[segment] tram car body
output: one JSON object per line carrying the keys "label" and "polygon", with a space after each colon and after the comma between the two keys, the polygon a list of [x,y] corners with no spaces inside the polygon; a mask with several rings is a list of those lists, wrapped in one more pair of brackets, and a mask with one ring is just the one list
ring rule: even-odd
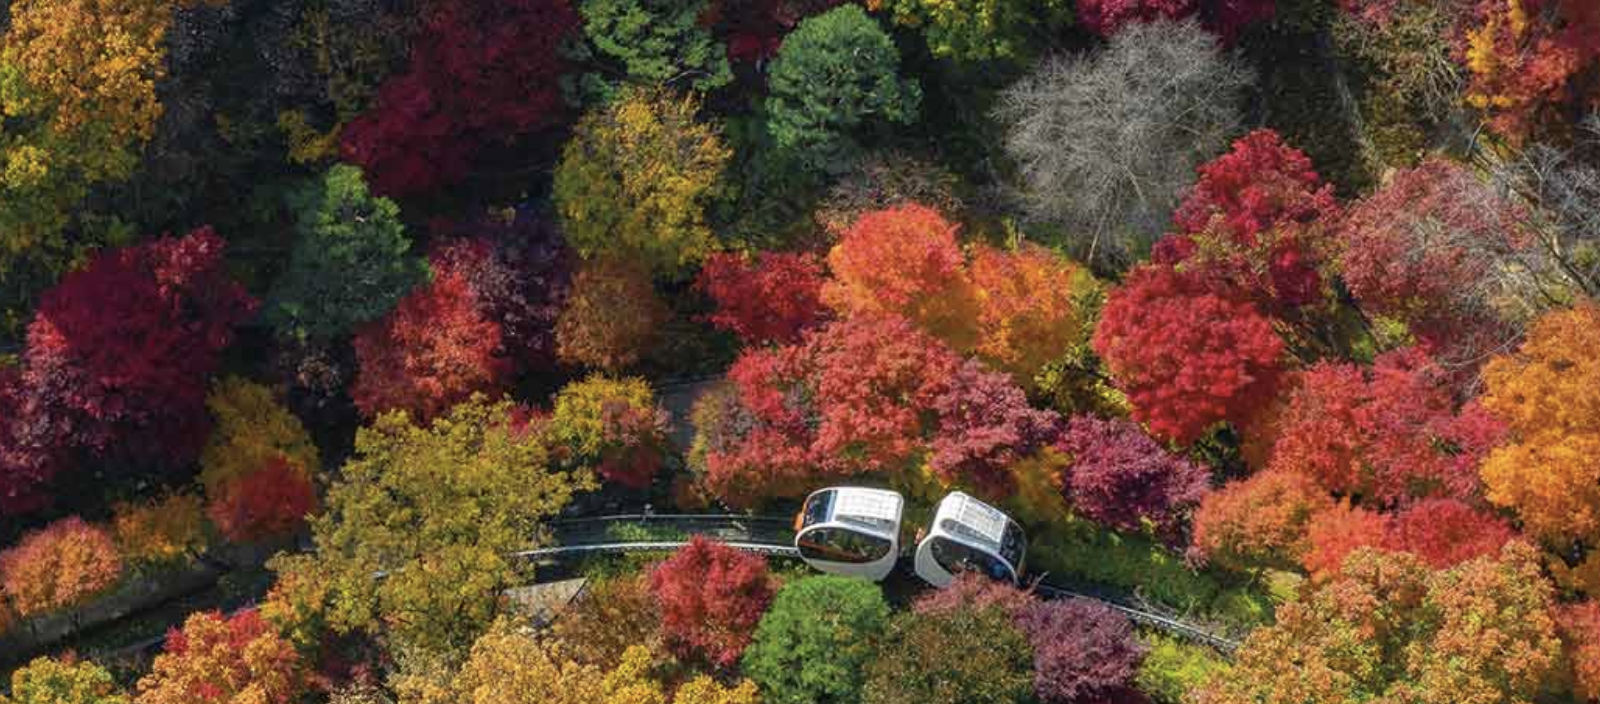
{"label": "tram car body", "polygon": [[821,572],[878,581],[885,579],[893,570],[900,555],[899,533],[904,503],[902,496],[894,491],[857,487],[831,487],[814,492],[808,496],[795,522],[795,545],[805,562]]}
{"label": "tram car body", "polygon": [[1024,568],[1026,541],[1023,529],[1003,512],[963,492],[952,492],[942,500],[936,510],[933,523],[917,547],[914,562],[916,574],[922,579],[938,587],[948,586],[959,572],[975,572],[996,580],[1014,584],[1020,583]]}

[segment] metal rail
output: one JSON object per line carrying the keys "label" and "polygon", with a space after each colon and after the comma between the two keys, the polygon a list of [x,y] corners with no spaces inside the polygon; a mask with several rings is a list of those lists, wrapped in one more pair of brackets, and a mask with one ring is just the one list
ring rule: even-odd
{"label": "metal rail", "polygon": [[[667,552],[686,545],[688,541],[621,541],[613,539],[581,540],[562,540],[562,534],[580,526],[592,532],[599,526],[598,535],[605,536],[609,526],[633,524],[675,530],[682,526],[685,533],[705,533],[696,529],[720,522],[718,534],[707,535],[736,549],[774,556],[799,558],[799,552],[792,545],[789,517],[730,514],[623,514],[612,516],[587,517],[551,522],[559,545],[517,552],[516,556],[528,559],[554,559],[580,557],[586,555],[638,552]],[[1063,586],[1040,582],[1033,585],[1033,592],[1046,599],[1082,599],[1106,605],[1137,623],[1162,630],[1184,639],[1214,648],[1225,654],[1231,654],[1239,647],[1239,643],[1182,620],[1147,610],[1114,596],[1090,594]],[[749,528],[758,525],[782,525],[785,538],[772,535],[762,536]]]}

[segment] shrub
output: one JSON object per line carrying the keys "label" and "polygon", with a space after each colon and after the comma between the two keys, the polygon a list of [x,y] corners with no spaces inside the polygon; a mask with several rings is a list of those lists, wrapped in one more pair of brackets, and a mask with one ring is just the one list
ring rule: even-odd
{"label": "shrub", "polygon": [[936,614],[903,613],[890,620],[878,655],[867,666],[861,701],[865,704],[1023,704],[1032,696],[1032,654],[1027,639],[998,608],[958,609]]}
{"label": "shrub", "polygon": [[650,585],[660,609],[663,632],[669,646],[682,655],[703,657],[718,668],[729,668],[737,662],[772,599],[773,589],[765,559],[695,536],[689,543],[650,571]]}
{"label": "shrub", "polygon": [[61,659],[40,656],[11,674],[11,698],[4,701],[14,704],[129,704],[130,700],[121,690],[110,672],[93,662],[76,660],[69,656]]}
{"label": "shrub", "polygon": [[742,660],[742,672],[759,686],[763,700],[771,704],[845,704],[859,701],[864,667],[872,656],[875,641],[890,614],[878,584],[836,576],[810,576],[785,584],[760,622]]}
{"label": "shrub", "polygon": [[1028,637],[1034,649],[1034,690],[1040,700],[1049,704],[1086,704],[1117,700],[1131,689],[1146,652],[1137,641],[1133,627],[1127,618],[1104,604],[1078,599],[1037,603],[1023,612],[1018,619],[1018,626]]}
{"label": "shrub", "polygon": [[657,472],[668,449],[667,428],[669,415],[658,406],[653,392],[644,380],[638,377],[619,379],[594,374],[583,381],[568,384],[555,397],[554,408],[544,430],[560,460],[579,466],[594,468],[602,478],[636,489],[647,488]]}
{"label": "shrub", "polygon": [[1225,676],[1228,665],[1215,651],[1206,646],[1190,644],[1166,635],[1147,636],[1147,652],[1136,679],[1137,688],[1160,704],[1182,704],[1188,694],[1214,677]]}
{"label": "shrub", "polygon": [[206,547],[201,499],[191,494],[173,493],[157,501],[145,504],[120,503],[115,507],[112,525],[116,543],[121,556],[130,563],[149,566],[185,561],[196,556]]}
{"label": "shrub", "polygon": [[122,577],[123,565],[112,537],[107,531],[86,523],[78,517],[68,517],[54,522],[25,536],[17,545],[0,553],[0,587],[18,616],[27,617],[68,608],[81,604],[113,587]]}
{"label": "shrub", "polygon": [[973,610],[996,609],[1013,621],[1017,621],[1037,603],[1033,595],[1012,585],[985,578],[976,574],[961,574],[947,587],[925,593],[917,598],[912,605],[912,611],[919,614],[934,615]]}

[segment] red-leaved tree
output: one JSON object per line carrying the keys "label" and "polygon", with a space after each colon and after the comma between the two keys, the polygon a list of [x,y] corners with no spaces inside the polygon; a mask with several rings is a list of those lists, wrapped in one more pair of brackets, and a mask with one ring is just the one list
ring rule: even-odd
{"label": "red-leaved tree", "polygon": [[1507,522],[1467,503],[1454,499],[1442,498],[1420,501],[1399,512],[1391,522],[1388,543],[1391,548],[1412,553],[1436,569],[1444,569],[1477,557],[1498,554],[1503,546],[1515,536]]}
{"label": "red-leaved tree", "polygon": [[1568,662],[1572,664],[1573,691],[1581,699],[1589,701],[1600,700],[1600,602],[1587,601],[1558,608],[1557,622]]}
{"label": "red-leaved tree", "polygon": [[1077,17],[1085,27],[1102,36],[1109,37],[1127,24],[1135,22],[1147,22],[1160,18],[1177,19],[1198,14],[1206,27],[1231,43],[1250,25],[1271,19],[1275,12],[1275,2],[1271,0],[1080,0],[1076,6]]}
{"label": "red-leaved tree", "polygon": [[1386,184],[1350,209],[1341,229],[1343,278],[1365,313],[1396,318],[1436,355],[1454,363],[1475,363],[1510,339],[1515,332],[1499,319],[1492,305],[1506,289],[1504,264],[1531,242],[1519,224],[1525,214],[1458,163],[1435,157],[1412,169],[1398,171]]}
{"label": "red-leaved tree", "polygon": [[0,405],[14,412],[0,422],[11,427],[0,431],[0,464],[11,485],[3,501],[12,505],[38,505],[40,487],[34,480],[45,478],[79,452],[103,461],[180,466],[196,457],[210,427],[205,405],[208,379],[219,363],[220,352],[232,341],[233,327],[247,318],[257,303],[223,271],[224,241],[207,226],[181,238],[164,237],[146,244],[101,252],[85,268],[68,274],[43,294],[31,322],[20,375],[0,373]]}
{"label": "red-leaved tree", "polygon": [[760,252],[753,258],[735,253],[717,253],[706,259],[695,286],[712,298],[718,309],[707,318],[714,326],[734,332],[747,346],[772,342],[785,344],[797,341],[801,332],[818,324],[825,318],[826,312],[821,306],[820,295],[824,274],[820,261],[810,253]]}
{"label": "red-leaved tree", "polygon": [[309,679],[306,666],[292,644],[253,608],[227,617],[215,612],[203,612],[190,615],[182,627],[169,632],[164,652],[156,657],[150,673],[138,682],[138,704],[194,704],[255,702],[262,704],[293,704],[306,691]]}
{"label": "red-leaved tree", "polygon": [[977,362],[968,359],[951,378],[934,380],[944,387],[934,399],[930,410],[936,419],[936,428],[928,440],[929,449],[928,468],[944,483],[966,487],[987,498],[1000,500],[1015,492],[1015,481],[1009,467],[1054,441],[1061,432],[1061,419],[1055,412],[1031,408],[1023,391],[1007,375],[989,370]]}
{"label": "red-leaved tree", "polygon": [[252,542],[287,535],[298,529],[316,508],[317,499],[308,471],[280,454],[270,458],[257,470],[236,478],[221,487],[217,496],[211,497],[206,514],[223,536],[232,542]]}
{"label": "red-leaved tree", "polygon": [[404,409],[419,421],[427,421],[477,392],[498,395],[509,382],[513,364],[502,355],[501,325],[486,318],[466,277],[454,270],[440,271],[431,283],[407,295],[387,316],[358,330],[353,342],[360,370],[350,393],[358,408],[369,418],[388,410]]}
{"label": "red-leaved tree", "polygon": [[1077,511],[1090,519],[1119,530],[1138,531],[1148,524],[1164,537],[1175,538],[1191,513],[1209,490],[1209,471],[1164,448],[1135,424],[1125,420],[1110,420],[1084,415],[1072,419],[1057,446],[1071,458],[1063,483],[1064,493]]}
{"label": "red-leaved tree", "polygon": [[1111,291],[1093,338],[1093,346],[1134,406],[1134,417],[1163,438],[1189,444],[1216,423],[1226,421],[1238,425],[1274,396],[1281,370],[1284,345],[1268,319],[1244,297],[1216,288],[1201,278],[1158,266],[1145,266],[1132,271],[1122,285]]}
{"label": "red-leaved tree", "polygon": [[1202,276],[1226,281],[1270,311],[1281,314],[1323,299],[1326,274],[1334,259],[1333,225],[1341,211],[1330,184],[1323,183],[1304,153],[1284,143],[1275,131],[1257,130],[1236,141],[1231,151],[1200,167],[1200,179],[1173,216],[1178,233],[1157,244],[1157,259]]}
{"label": "red-leaved tree", "polygon": [[556,354],[555,326],[568,295],[576,259],[556,225],[523,207],[488,212],[481,217],[457,222],[437,222],[431,228],[436,236],[449,238],[430,252],[430,262],[437,274],[455,273],[463,277],[473,292],[481,316],[500,325],[504,356],[513,360],[524,370],[542,370],[554,362]]}
{"label": "red-leaved tree", "polygon": [[1389,519],[1375,511],[1353,506],[1346,502],[1319,511],[1312,517],[1307,527],[1307,549],[1300,559],[1301,564],[1314,579],[1325,579],[1338,575],[1346,557],[1359,548],[1368,547],[1383,547],[1389,543]]}
{"label": "red-leaved tree", "polygon": [[965,268],[965,259],[956,238],[958,227],[931,208],[912,203],[866,213],[851,225],[828,255],[828,264],[835,278],[823,286],[823,301],[844,315],[899,315],[962,351],[975,343],[976,298]]}
{"label": "red-leaved tree", "polygon": [[1278,435],[1269,464],[1271,469],[1299,473],[1317,480],[1326,490],[1377,507],[1391,507],[1409,499],[1439,496],[1469,499],[1478,494],[1477,464],[1495,443],[1489,418],[1476,411],[1458,416],[1445,373],[1418,349],[1406,349],[1382,355],[1372,368],[1323,361],[1303,373],[1278,420]]}
{"label": "red-leaved tree", "polygon": [[580,23],[566,0],[447,0],[429,5],[430,12],[412,50],[408,71],[389,78],[380,88],[368,111],[344,127],[340,149],[345,159],[362,167],[377,194],[396,197],[421,193],[464,178],[481,149],[554,125],[564,112],[559,79],[568,66],[559,50],[562,42]]}
{"label": "red-leaved tree", "polygon": [[755,628],[771,601],[774,593],[765,558],[740,551],[696,535],[689,543],[650,572],[650,585],[660,609],[662,631],[670,646],[682,655],[704,658],[717,667],[729,667],[734,664],[750,641]]}

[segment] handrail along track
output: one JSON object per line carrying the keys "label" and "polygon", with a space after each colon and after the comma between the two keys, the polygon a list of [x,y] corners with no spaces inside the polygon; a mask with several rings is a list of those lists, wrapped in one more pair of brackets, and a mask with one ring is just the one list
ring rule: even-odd
{"label": "handrail along track", "polygon": [[[638,552],[669,552],[687,544],[690,535],[705,535],[736,549],[771,556],[798,558],[800,553],[793,547],[790,517],[731,514],[618,514],[608,516],[586,517],[555,521],[550,524],[557,545],[515,552],[516,558],[553,560],[593,555]],[[1033,592],[1046,599],[1082,599],[1102,604],[1145,626],[1159,629],[1184,639],[1230,654],[1238,648],[1239,643],[1191,623],[1142,608],[1133,603],[1106,595],[1094,595],[1041,581],[1032,585]],[[669,533],[681,533],[685,539],[628,540],[614,537],[613,527],[632,525]]]}

